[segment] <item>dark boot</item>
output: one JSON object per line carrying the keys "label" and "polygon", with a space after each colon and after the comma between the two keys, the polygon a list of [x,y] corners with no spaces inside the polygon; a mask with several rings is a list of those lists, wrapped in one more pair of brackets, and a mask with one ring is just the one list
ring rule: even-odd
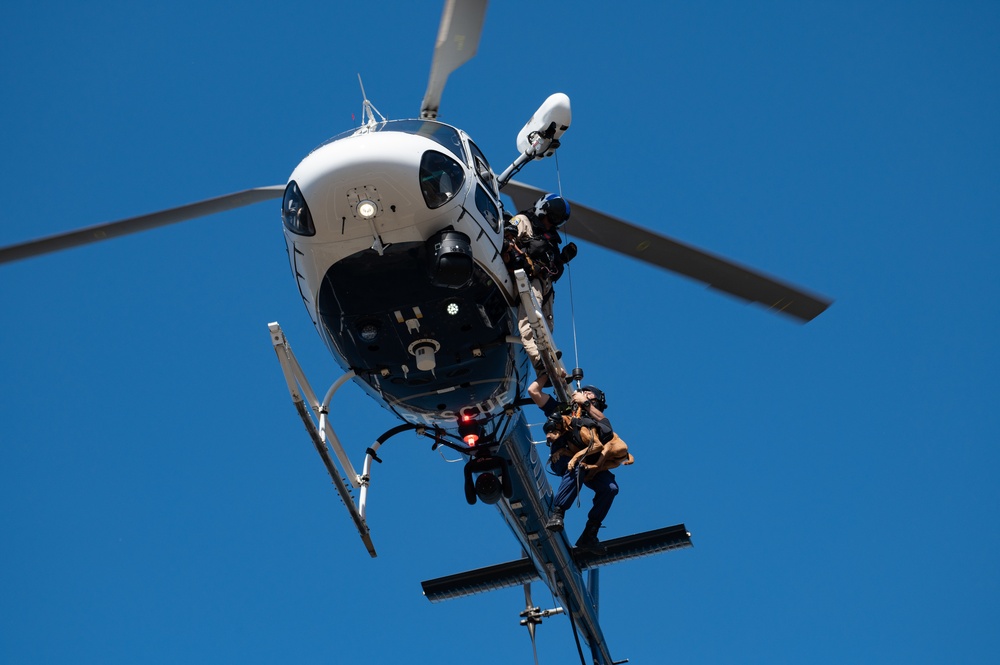
{"label": "dark boot", "polygon": [[602,525],[598,522],[588,521],[581,535],[576,543],[576,547],[597,554],[602,554],[606,551],[606,547],[600,543],[597,534]]}
{"label": "dark boot", "polygon": [[564,526],[564,509],[558,507],[554,507],[551,515],[545,526],[548,531],[559,532],[563,530]]}

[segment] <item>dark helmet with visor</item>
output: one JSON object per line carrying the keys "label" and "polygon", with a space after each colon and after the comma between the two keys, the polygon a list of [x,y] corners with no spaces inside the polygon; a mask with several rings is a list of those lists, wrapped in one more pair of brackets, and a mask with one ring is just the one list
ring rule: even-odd
{"label": "dark helmet with visor", "polygon": [[534,208],[535,215],[539,217],[545,216],[548,221],[555,226],[559,226],[566,222],[570,215],[570,207],[569,202],[557,194],[551,193],[544,196],[536,201]]}
{"label": "dark helmet with visor", "polygon": [[604,411],[608,409],[605,393],[595,386],[592,385],[582,386],[581,391],[593,393],[595,397],[592,401],[599,410]]}

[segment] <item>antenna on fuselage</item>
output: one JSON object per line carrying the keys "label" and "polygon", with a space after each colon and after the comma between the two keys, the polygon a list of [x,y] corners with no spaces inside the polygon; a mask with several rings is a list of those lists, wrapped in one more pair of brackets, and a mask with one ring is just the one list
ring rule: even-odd
{"label": "antenna on fuselage", "polygon": [[[359,85],[360,85],[363,98],[362,123],[362,127],[372,127],[379,122],[385,122],[386,118],[378,111],[368,99],[364,88],[360,73],[358,73]],[[376,120],[376,114],[380,120]]]}

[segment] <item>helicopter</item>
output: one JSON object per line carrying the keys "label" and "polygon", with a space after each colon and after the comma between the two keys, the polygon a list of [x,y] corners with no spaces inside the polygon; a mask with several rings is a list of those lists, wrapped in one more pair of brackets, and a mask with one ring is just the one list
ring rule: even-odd
{"label": "helicopter", "polygon": [[[429,85],[418,119],[386,121],[367,100],[361,126],[331,138],[307,156],[283,185],[263,187],[0,250],[1,263],[279,198],[289,263],[302,301],[321,338],[345,371],[323,398],[310,387],[279,325],[269,325],[269,334],[295,404],[371,556],[376,555],[364,509],[380,445],[398,432],[413,430],[467,457],[463,486],[469,503],[493,503],[517,535],[526,560],[424,584],[426,595],[436,601],[467,591],[543,581],[561,600],[596,663],[613,662],[596,617],[596,567],[616,560],[686,546],[691,539],[683,525],[608,544],[606,559],[580,557],[564,540],[541,529],[550,497],[537,444],[532,441],[521,406],[531,368],[516,336],[515,310],[519,301],[533,314],[538,308],[518,275],[509,272],[500,255],[503,213],[500,192],[511,196],[517,209],[527,209],[544,191],[510,179],[527,163],[553,155],[570,123],[568,98],[556,95],[545,102],[517,136],[521,155],[499,176],[467,133],[435,120],[447,75],[475,54],[487,3],[448,1],[445,6]],[[828,301],[710,254],[575,203],[565,230],[580,238],[679,273],[799,320],[811,320],[828,306]],[[378,439],[366,454],[364,468],[358,474],[336,436],[329,412],[330,397],[348,381],[354,381],[404,422]],[[562,369],[553,338],[536,315],[537,336],[544,341],[543,359],[551,373]],[[530,633],[548,610],[534,610],[526,588],[525,621]],[[350,490],[362,492],[356,505]]]}

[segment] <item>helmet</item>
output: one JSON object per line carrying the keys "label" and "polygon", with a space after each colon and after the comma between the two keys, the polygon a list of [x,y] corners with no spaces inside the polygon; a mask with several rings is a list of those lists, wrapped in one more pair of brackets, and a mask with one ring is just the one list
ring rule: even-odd
{"label": "helmet", "polygon": [[595,398],[592,401],[599,410],[604,411],[608,408],[606,401],[605,393],[595,386],[592,385],[582,386],[581,391],[588,391],[594,394]]}
{"label": "helmet", "polygon": [[569,202],[557,194],[551,193],[542,197],[535,203],[534,210],[535,215],[540,217],[545,216],[552,225],[559,226],[566,222],[570,215],[570,207]]}

